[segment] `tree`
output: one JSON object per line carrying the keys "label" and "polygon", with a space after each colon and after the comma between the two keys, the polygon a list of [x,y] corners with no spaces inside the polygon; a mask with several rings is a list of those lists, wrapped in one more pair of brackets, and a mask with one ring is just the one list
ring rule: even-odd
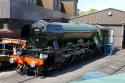
{"label": "tree", "polygon": [[89,14],[99,11],[96,9],[91,8],[90,10],[86,11],[80,11],[79,14],[81,16],[88,14]]}

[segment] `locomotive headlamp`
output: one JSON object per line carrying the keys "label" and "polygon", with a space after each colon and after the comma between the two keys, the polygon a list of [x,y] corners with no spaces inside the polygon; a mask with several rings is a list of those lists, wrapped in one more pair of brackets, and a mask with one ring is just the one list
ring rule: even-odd
{"label": "locomotive headlamp", "polygon": [[10,58],[9,62],[12,64],[15,63],[19,62],[18,61],[18,59],[16,58]]}
{"label": "locomotive headlamp", "polygon": [[9,61],[12,65],[14,63],[14,59],[12,58],[11,57]]}
{"label": "locomotive headlamp", "polygon": [[48,58],[48,55],[47,54],[43,54],[41,53],[39,57],[40,59],[44,59],[44,60]]}
{"label": "locomotive headlamp", "polygon": [[39,28],[35,28],[34,31],[36,32],[40,32],[40,29]]}
{"label": "locomotive headlamp", "polygon": [[31,67],[35,67],[36,63],[37,62],[32,61],[30,64]]}

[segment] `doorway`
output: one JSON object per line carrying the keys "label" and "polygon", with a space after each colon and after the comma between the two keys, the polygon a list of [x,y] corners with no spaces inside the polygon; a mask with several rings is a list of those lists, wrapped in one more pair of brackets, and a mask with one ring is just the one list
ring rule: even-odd
{"label": "doorway", "polygon": [[24,25],[24,26],[21,31],[21,39],[27,40],[30,39],[30,25]]}
{"label": "doorway", "polygon": [[125,24],[123,27],[123,37],[122,48],[125,49]]}

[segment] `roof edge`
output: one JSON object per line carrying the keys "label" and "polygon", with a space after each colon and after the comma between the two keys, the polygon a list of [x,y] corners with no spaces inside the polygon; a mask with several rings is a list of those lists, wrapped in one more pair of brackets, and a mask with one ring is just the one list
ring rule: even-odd
{"label": "roof edge", "polygon": [[77,16],[70,19],[70,20],[82,17],[93,14],[104,11],[108,10],[112,10],[110,9],[117,11],[119,11],[125,13],[125,11],[120,10],[118,9],[112,8],[109,8],[105,9],[92,13],[81,16]]}

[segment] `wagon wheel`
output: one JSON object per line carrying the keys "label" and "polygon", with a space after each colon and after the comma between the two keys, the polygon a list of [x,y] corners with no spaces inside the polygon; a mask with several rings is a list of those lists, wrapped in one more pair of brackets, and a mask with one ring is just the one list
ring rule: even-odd
{"label": "wagon wheel", "polygon": [[47,66],[43,65],[45,66],[36,67],[35,74],[36,78],[38,76],[41,76],[46,77],[48,74]]}
{"label": "wagon wheel", "polygon": [[65,59],[65,60],[63,64],[65,65],[69,65],[70,57],[66,58]]}
{"label": "wagon wheel", "polygon": [[80,53],[77,57],[76,55],[76,62],[79,62],[83,59],[84,55],[82,52],[81,55]]}
{"label": "wagon wheel", "polygon": [[16,72],[22,74],[23,70],[23,66],[24,65],[18,64],[16,68]]}
{"label": "wagon wheel", "polygon": [[0,67],[2,67],[2,62],[0,62]]}
{"label": "wagon wheel", "polygon": [[90,51],[89,53],[87,49],[84,54],[84,57],[83,57],[86,61],[89,57],[90,55]]}
{"label": "wagon wheel", "polygon": [[23,71],[22,72],[23,74],[27,74],[28,75],[29,73],[29,69],[27,65],[25,63],[23,66]]}
{"label": "wagon wheel", "polygon": [[80,54],[80,60],[82,60],[87,56],[85,52],[84,52]]}

